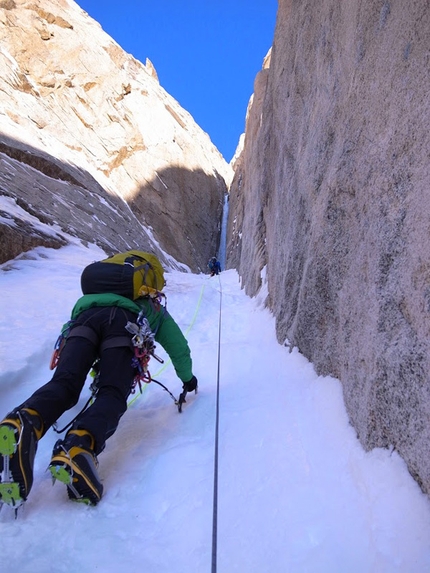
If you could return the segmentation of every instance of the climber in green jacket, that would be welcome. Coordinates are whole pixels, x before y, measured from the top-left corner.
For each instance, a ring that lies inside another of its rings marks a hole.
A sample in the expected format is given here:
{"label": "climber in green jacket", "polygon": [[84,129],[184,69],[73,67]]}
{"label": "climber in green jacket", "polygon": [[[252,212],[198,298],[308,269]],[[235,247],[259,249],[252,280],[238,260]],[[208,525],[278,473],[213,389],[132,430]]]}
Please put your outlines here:
{"label": "climber in green jacket", "polygon": [[82,297],[77,301],[57,343],[51,367],[56,369],[52,379],[6,416],[0,424],[0,501],[16,508],[26,500],[33,484],[33,465],[38,441],[65,411],[71,408],[77,403],[89,371],[97,364],[97,392],[91,405],[78,415],[66,435],[55,444],[49,468],[53,478],[66,484],[69,498],[95,506],[100,500],[104,489],[98,474],[98,454],[104,449],[106,440],[116,431],[120,419],[127,409],[127,400],[139,376],[144,374],[148,354],[142,351],[143,332],[153,356],[154,340],[166,350],[183,385],[182,397],[188,392],[197,391],[197,380],[192,371],[192,362],[189,346],[182,332],[163,304],[164,271],[156,255],[139,251],[128,251],[87,266],[81,276]]}
{"label": "climber in green jacket", "polygon": [[156,308],[152,299],[148,297],[141,297],[133,301],[125,297],[111,293],[103,293],[101,294],[91,294],[82,296],[76,303],[71,314],[71,319],[76,320],[81,313],[88,309],[96,307],[118,307],[130,310],[133,314],[138,314],[143,311],[143,315],[148,321],[151,329],[154,334],[155,341],[159,343],[166,351],[171,359],[177,375],[183,383],[192,379],[192,363],[189,346],[182,332],[172,317],[163,306]]}

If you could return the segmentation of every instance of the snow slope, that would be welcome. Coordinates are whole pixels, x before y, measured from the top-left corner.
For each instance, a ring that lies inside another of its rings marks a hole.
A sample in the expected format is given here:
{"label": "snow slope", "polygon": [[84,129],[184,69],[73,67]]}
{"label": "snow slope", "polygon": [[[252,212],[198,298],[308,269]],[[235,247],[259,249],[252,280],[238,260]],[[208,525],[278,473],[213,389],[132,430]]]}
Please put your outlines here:
{"label": "snow slope", "polygon": [[[167,306],[189,339],[200,393],[189,398],[180,415],[169,395],[153,382],[132,403],[99,460],[106,493],[97,508],[69,503],[63,484],[53,485],[46,470],[57,435],[51,429],[40,443],[35,465],[35,482],[28,500],[15,519],[13,510],[5,505],[0,513],[0,550],[2,569],[28,573],[82,573],[126,571],[130,573],[205,573],[211,570],[212,557],[216,387],[218,375],[218,331],[221,292],[220,407],[217,536],[217,571],[223,573],[421,573],[430,571],[430,503],[408,473],[404,463],[395,452],[381,450],[364,453],[348,421],[338,380],[316,376],[311,364],[296,351],[290,352],[276,342],[273,317],[262,307],[261,300],[245,297],[235,271],[226,271],[219,278],[174,272],[167,274]],[[79,276],[83,266],[105,255],[97,247],[74,244],[60,250],[36,249],[30,257],[0,266],[0,383],[1,417],[51,377],[48,364],[55,339],[80,293]],[[156,352],[167,359],[163,367],[151,360],[151,374],[178,396],[181,386],[161,347]],[[76,409],[65,414],[59,421],[60,426],[68,422],[89,397],[88,384]]]}

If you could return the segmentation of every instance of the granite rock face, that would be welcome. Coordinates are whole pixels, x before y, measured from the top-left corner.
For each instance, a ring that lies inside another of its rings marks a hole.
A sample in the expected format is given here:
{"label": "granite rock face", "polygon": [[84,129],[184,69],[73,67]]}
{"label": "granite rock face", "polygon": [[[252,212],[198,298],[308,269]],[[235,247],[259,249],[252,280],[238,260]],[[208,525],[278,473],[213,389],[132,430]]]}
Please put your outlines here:
{"label": "granite rock face", "polygon": [[254,95],[248,111],[244,149],[236,164],[236,171],[231,190],[227,264],[238,268],[246,292],[254,296],[266,279],[269,293],[267,303],[276,317],[278,341],[297,348],[314,363],[317,373],[341,379],[350,420],[365,448],[392,447],[398,451],[425,492],[430,493],[430,214],[430,97],[430,4],[425,0],[407,2],[382,0],[313,1],[280,0],[270,65],[257,75]]}
{"label": "granite rock face", "polygon": [[[195,271],[205,268],[207,260],[218,248],[223,198],[232,175],[231,168],[191,116],[159,84],[155,68],[148,59],[145,65],[128,54],[111,38],[73,0],[0,0],[0,195],[29,205],[33,217],[38,214],[64,231],[114,250],[129,247],[151,248],[166,259],[172,258]],[[23,242],[29,227],[14,219],[14,226],[3,215],[0,224],[8,226],[3,232],[9,236],[13,226],[15,239],[21,233]],[[21,249],[18,240],[12,240],[16,249],[2,248],[2,261]],[[0,211],[6,212],[2,201]]]}

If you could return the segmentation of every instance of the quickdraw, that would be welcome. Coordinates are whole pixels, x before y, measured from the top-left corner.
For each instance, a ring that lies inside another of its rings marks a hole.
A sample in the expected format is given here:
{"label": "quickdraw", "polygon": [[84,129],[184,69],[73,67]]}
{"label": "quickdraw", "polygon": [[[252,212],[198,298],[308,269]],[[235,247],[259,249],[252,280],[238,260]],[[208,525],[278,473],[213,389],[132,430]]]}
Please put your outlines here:
{"label": "quickdraw", "polygon": [[127,331],[133,334],[132,341],[134,349],[134,356],[132,360],[132,366],[137,370],[132,386],[131,393],[135,392],[138,385],[140,392],[142,392],[142,383],[150,383],[152,379],[148,367],[149,360],[153,356],[159,363],[164,363],[163,359],[155,354],[155,349],[154,334],[147,319],[143,316],[143,312],[140,312],[135,323],[128,321],[125,327]]}
{"label": "quickdraw", "polygon": [[152,378],[148,368],[148,364],[151,356],[161,363],[165,362],[154,353],[155,347],[154,339],[155,335],[151,329],[148,321],[141,312],[138,317],[136,323],[127,322],[126,329],[133,334],[132,340],[135,354],[132,360],[132,365],[136,368],[137,372],[132,385],[131,393],[135,393],[137,385],[142,394],[142,383],[147,383],[154,382],[166,390],[178,407],[178,411],[182,413],[182,405],[186,402],[185,398],[188,391],[184,390],[177,400],[167,387],[158,381]]}

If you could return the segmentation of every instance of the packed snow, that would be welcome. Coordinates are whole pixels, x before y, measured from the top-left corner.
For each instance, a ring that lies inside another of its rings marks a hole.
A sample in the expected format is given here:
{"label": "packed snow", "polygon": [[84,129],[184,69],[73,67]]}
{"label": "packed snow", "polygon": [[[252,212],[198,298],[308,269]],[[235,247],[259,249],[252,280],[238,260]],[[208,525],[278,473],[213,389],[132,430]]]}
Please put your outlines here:
{"label": "packed snow", "polygon": [[[186,335],[192,351],[194,373],[199,378],[199,392],[190,396],[180,414],[170,395],[154,382],[145,386],[142,394],[134,395],[118,429],[99,458],[99,470],[106,492],[96,508],[68,501],[64,484],[52,484],[47,468],[53,446],[58,437],[52,428],[40,442],[34,468],[35,481],[30,496],[15,518],[14,510],[4,505],[0,513],[0,546],[1,570],[23,573],[118,573],[207,573],[215,568],[220,573],[422,573],[430,571],[430,502],[408,472],[405,464],[396,452],[378,449],[365,453],[348,421],[339,380],[317,376],[311,364],[296,350],[291,351],[276,342],[274,320],[263,304],[264,294],[251,300],[241,289],[238,274],[231,269],[216,277],[176,272],[167,273],[167,307]],[[0,377],[1,417],[52,377],[48,365],[56,338],[80,292],[80,273],[85,265],[106,255],[98,248],[75,243],[59,250],[40,248],[0,267]],[[182,388],[166,355],[158,346],[156,352],[166,360],[163,365],[151,359],[151,374],[177,396]],[[214,505],[214,475],[216,402],[219,379],[218,487]],[[90,394],[88,382],[78,405],[59,420],[60,428],[82,408]]]}

